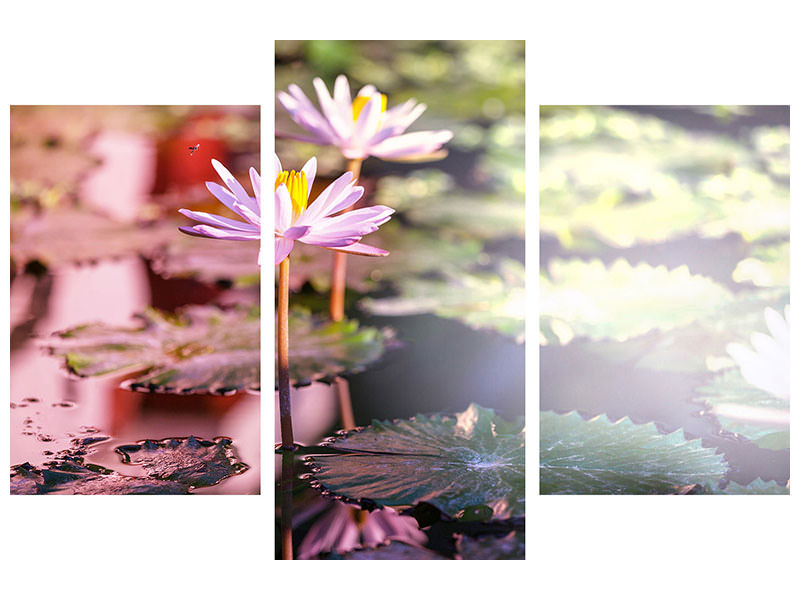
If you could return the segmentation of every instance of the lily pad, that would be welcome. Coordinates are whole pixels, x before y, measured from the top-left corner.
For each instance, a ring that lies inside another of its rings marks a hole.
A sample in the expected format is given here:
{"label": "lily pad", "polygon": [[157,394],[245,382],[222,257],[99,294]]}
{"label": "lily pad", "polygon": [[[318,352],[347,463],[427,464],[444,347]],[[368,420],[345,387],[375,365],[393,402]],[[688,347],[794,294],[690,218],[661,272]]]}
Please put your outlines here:
{"label": "lily pad", "polygon": [[161,221],[153,223],[123,223],[98,214],[79,209],[59,208],[36,213],[29,211],[17,211],[12,215],[11,232],[11,258],[19,272],[29,263],[36,261],[52,269],[66,264],[79,263],[88,263],[140,253],[148,253],[172,238],[181,235],[174,224]]}
{"label": "lily pad", "polygon": [[475,329],[489,329],[513,337],[519,342],[524,340],[525,318],[524,265],[509,259],[501,262],[500,273],[458,271],[448,268],[440,279],[418,277],[405,279],[396,284],[400,295],[381,299],[367,298],[360,302],[360,307],[376,315],[396,316],[432,313],[440,317],[456,319]]}
{"label": "lily pad", "polygon": [[660,434],[653,423],[638,425],[626,417],[614,423],[604,414],[585,421],[576,411],[561,415],[549,411],[540,412],[540,494],[670,494],[685,486],[699,484],[707,488],[718,482],[727,472],[727,461],[712,448],[703,448],[700,439],[687,440],[680,429],[668,434]]}
{"label": "lily pad", "polygon": [[347,319],[337,322],[322,320],[303,310],[293,310],[289,317],[289,330],[290,334],[289,353],[290,375],[292,384],[296,386],[308,385],[313,381],[322,381],[329,382],[338,376],[360,372],[369,365],[380,358],[393,342],[394,336],[393,332],[387,328],[382,329],[360,326],[357,321]]}
{"label": "lily pad", "polygon": [[570,331],[572,336],[584,336],[594,339],[614,339],[620,341],[646,333],[652,329],[669,330],[702,318],[709,318],[734,297],[728,290],[706,277],[691,274],[685,265],[669,271],[665,266],[653,267],[643,263],[633,266],[623,259],[617,260],[608,268],[598,259],[587,262],[574,260],[552,260],[549,275],[542,274],[540,278],[540,324],[544,338],[549,342],[556,341],[546,332],[557,322]]}
{"label": "lily pad", "polygon": [[195,393],[226,394],[260,389],[260,324],[258,307],[241,307],[225,310],[212,306],[188,306],[175,317],[148,308],[143,314],[134,315],[141,325],[134,328],[111,326],[100,323],[82,325],[56,333],[44,343],[52,354],[63,358],[65,368],[74,374],[83,377],[144,372],[121,385],[132,390],[186,394]]}
{"label": "lily pad", "polygon": [[35,467],[27,463],[11,467],[11,494],[70,494],[93,495],[166,494],[188,494],[193,488],[213,486],[228,477],[242,473],[249,468],[246,464],[238,462],[230,438],[216,438],[212,441],[190,437],[186,438],[171,438],[157,441],[147,440],[134,445],[120,446],[116,450],[123,458],[124,463],[141,464],[147,476],[142,477],[123,475],[105,467],[84,462],[83,454],[74,452],[74,448],[57,454],[61,457],[49,462],[45,466]]}
{"label": "lily pad", "polygon": [[120,446],[115,449],[122,457],[122,463],[141,465],[147,475],[162,480],[177,481],[192,487],[205,487],[214,485],[226,478],[243,472],[248,469],[247,465],[238,461],[235,455],[231,438],[217,437],[212,441],[191,436],[186,438],[170,438],[162,440],[145,440],[133,445]]}
{"label": "lily pad", "polygon": [[495,416],[494,411],[471,404],[465,411],[454,416],[418,416],[412,419],[392,422],[374,421],[370,426],[342,434],[325,444],[342,453],[310,457],[307,461],[311,466],[313,484],[330,494],[366,507],[409,507],[425,501],[451,517],[468,507],[481,504],[490,506],[498,519],[523,515],[525,486],[524,469],[525,435],[522,420],[512,423]]}
{"label": "lily pad", "polygon": [[735,368],[717,373],[710,383],[697,389],[696,401],[705,403],[709,412],[715,416],[724,430],[740,435],[752,441],[761,448],[776,450],[789,449],[789,402],[751,385],[743,378],[739,369]]}
{"label": "lily pad", "polygon": [[225,241],[217,240],[213,241],[181,234],[170,237],[167,246],[153,255],[152,267],[155,272],[166,278],[192,278],[211,284],[233,285],[235,287],[246,287],[258,285],[260,281],[260,269],[257,262],[260,246],[260,242]]}

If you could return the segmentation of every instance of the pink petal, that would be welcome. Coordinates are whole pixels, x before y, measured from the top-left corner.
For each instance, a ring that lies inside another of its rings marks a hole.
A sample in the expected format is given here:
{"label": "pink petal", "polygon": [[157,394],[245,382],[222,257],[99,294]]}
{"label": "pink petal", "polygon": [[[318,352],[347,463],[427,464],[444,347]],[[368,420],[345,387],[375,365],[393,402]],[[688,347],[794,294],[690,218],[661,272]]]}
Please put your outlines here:
{"label": "pink petal", "polygon": [[288,256],[292,249],[294,244],[293,240],[289,240],[281,237],[275,237],[275,264],[278,264],[284,260]]}
{"label": "pink petal", "polygon": [[285,184],[281,184],[275,192],[275,231],[282,232],[290,227],[292,223],[292,204],[288,189]]}
{"label": "pink petal", "polygon": [[361,243],[356,243],[343,247],[332,247],[329,249],[356,255],[381,257],[390,255],[388,251],[384,250]]}
{"label": "pink petal", "polygon": [[314,221],[331,213],[330,207],[334,207],[341,204],[342,196],[350,193],[348,186],[352,179],[352,173],[346,172],[325,188],[319,195],[298,218],[295,225],[311,225]]}
{"label": "pink petal", "polygon": [[287,229],[281,233],[281,237],[292,240],[298,240],[304,236],[311,229],[307,226],[294,226]]}
{"label": "pink petal", "polygon": [[260,239],[260,231],[245,232],[237,230],[228,230],[207,225],[196,225],[189,228],[183,227],[179,227],[180,230],[190,235],[198,235],[202,237],[206,237],[224,240],[236,240],[243,241]]}
{"label": "pink petal", "polygon": [[310,194],[315,178],[317,170],[317,161],[315,157],[311,157],[305,164],[300,171],[306,173],[307,187],[309,194]]}
{"label": "pink petal", "polygon": [[349,107],[352,111],[352,99],[348,80],[345,75],[339,75],[336,79],[334,89],[334,101],[341,107]]}
{"label": "pink petal", "polygon": [[257,200],[260,202],[261,193],[260,184],[260,176],[255,168],[251,167],[249,172],[252,186]]}
{"label": "pink petal", "polygon": [[391,158],[408,157],[421,154],[428,154],[438,149],[453,137],[453,133],[447,129],[439,131],[427,131],[415,132],[389,138],[374,146],[369,149],[371,154],[382,158]]}
{"label": "pink petal", "polygon": [[348,142],[348,146],[353,149],[361,147],[378,131],[378,125],[381,118],[381,108],[382,100],[379,94],[374,94],[366,104],[360,113]]}
{"label": "pink petal", "polygon": [[345,139],[351,135],[352,125],[352,120],[345,120],[340,112],[339,107],[330,95],[325,83],[319,78],[314,78],[313,83],[316,90],[320,105],[330,126],[340,140]]}
{"label": "pink petal", "polygon": [[254,200],[249,195],[235,177],[229,172],[227,168],[215,159],[212,159],[212,165],[220,177],[226,184],[236,197],[238,201],[253,210],[257,210]]}
{"label": "pink petal", "polygon": [[191,219],[204,224],[243,231],[252,231],[252,225],[222,216],[204,212],[194,211],[186,209],[179,209],[178,212]]}

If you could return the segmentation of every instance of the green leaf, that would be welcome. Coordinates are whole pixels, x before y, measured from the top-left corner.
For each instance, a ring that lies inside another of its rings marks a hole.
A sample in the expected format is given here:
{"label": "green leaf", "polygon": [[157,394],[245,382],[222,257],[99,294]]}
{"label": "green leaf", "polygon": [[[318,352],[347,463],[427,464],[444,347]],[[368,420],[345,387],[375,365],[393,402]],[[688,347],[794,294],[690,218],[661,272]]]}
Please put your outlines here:
{"label": "green leaf", "polygon": [[130,255],[150,253],[173,237],[180,235],[175,224],[166,222],[146,223],[126,223],[115,221],[105,216],[78,209],[62,208],[49,210],[37,214],[27,211],[15,212],[12,218],[12,232],[11,257],[17,269],[22,270],[29,262],[38,261],[52,270],[66,264],[91,262]]}
{"label": "green leaf", "polygon": [[686,485],[698,484],[708,487],[721,479],[727,471],[727,465],[723,457],[710,448],[703,448],[700,439],[686,440],[681,429],[669,434],[660,434],[653,423],[637,425],[626,418],[612,423],[605,414],[585,421],[576,411],[561,415],[550,411],[540,412],[540,494],[669,494]]}
{"label": "green leaf", "polygon": [[752,441],[761,448],[777,450],[789,448],[789,402],[751,385],[742,376],[738,367],[717,373],[711,382],[697,389],[696,401],[705,403],[709,412],[715,416],[724,430],[740,435]]}
{"label": "green leaf", "polygon": [[293,385],[305,385],[313,381],[329,381],[337,376],[356,373],[363,370],[371,363],[379,359],[393,342],[394,336],[392,330],[360,326],[357,321],[345,319],[338,322],[324,321],[303,310],[292,310],[289,316],[289,354],[290,376]]}
{"label": "green leaf", "polygon": [[[543,273],[540,277],[540,326],[545,330],[556,322],[567,328],[568,334],[559,337],[564,344],[573,336],[584,336],[594,339],[614,339],[620,341],[646,333],[653,329],[668,330],[712,315],[725,303],[731,300],[733,294],[707,277],[691,275],[686,265],[670,270],[663,266],[655,267],[642,263],[634,267],[623,259],[618,259],[608,268],[598,259],[587,262],[574,260],[552,260],[549,276]],[[553,341],[543,330],[542,335],[549,341]]]}
{"label": "green leaf", "polygon": [[44,343],[52,354],[63,358],[65,367],[71,372],[82,377],[143,372],[121,385],[132,390],[187,394],[194,393],[228,394],[240,391],[260,389],[260,324],[258,307],[242,307],[226,310],[211,306],[187,306],[175,317],[151,309],[134,316],[140,325],[134,328],[111,326],[99,323],[78,326],[55,334]]}
{"label": "green leaf", "polygon": [[192,487],[205,487],[214,485],[226,478],[243,472],[249,468],[246,464],[239,462],[236,457],[231,439],[223,437],[216,438],[212,441],[189,436],[185,438],[170,438],[162,440],[146,440],[135,444],[116,447],[116,452],[121,455],[123,463],[140,465],[148,476],[161,480],[176,481]]}
{"label": "green leaf", "polygon": [[339,455],[316,456],[310,459],[313,483],[333,495],[369,506],[406,507],[425,501],[451,517],[468,507],[481,504],[491,507],[496,519],[523,515],[525,508],[524,462],[525,436],[522,422],[510,423],[496,417],[493,411],[471,404],[465,411],[452,417],[440,416],[427,417],[420,415],[413,419],[390,422],[374,421],[370,426],[346,433],[330,442],[330,446],[343,452]]}
{"label": "green leaf", "polygon": [[400,295],[381,299],[368,298],[361,301],[359,305],[365,310],[377,315],[396,316],[432,313],[440,317],[458,320],[475,329],[490,329],[515,338],[519,343],[524,339],[525,317],[524,266],[508,258],[500,264],[500,275],[490,272],[471,272],[447,269],[443,279],[421,278],[408,278],[396,283]]}

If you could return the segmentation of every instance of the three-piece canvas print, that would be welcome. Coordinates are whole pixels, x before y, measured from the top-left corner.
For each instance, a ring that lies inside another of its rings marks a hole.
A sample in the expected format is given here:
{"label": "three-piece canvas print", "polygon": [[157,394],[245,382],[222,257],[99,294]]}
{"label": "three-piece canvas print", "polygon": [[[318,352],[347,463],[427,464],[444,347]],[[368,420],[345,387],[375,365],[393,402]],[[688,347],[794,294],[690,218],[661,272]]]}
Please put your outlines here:
{"label": "three-piece canvas print", "polygon": [[[275,115],[253,106],[11,106],[10,493],[20,495],[260,494],[264,485],[275,486],[275,557],[284,559],[407,560],[525,559],[525,479],[540,494],[789,494],[789,106],[525,106],[525,49],[523,41],[312,41],[275,42]],[[538,318],[539,392],[525,412],[526,342]],[[526,132],[538,129],[538,191],[526,193]],[[539,430],[538,467],[526,468],[526,420]],[[275,154],[261,148],[261,127],[274,119]],[[262,192],[272,196],[266,211],[274,232],[262,235]],[[275,411],[275,431],[261,431],[262,410]],[[261,298],[261,280],[274,274],[274,297]],[[275,339],[260,347],[263,323],[274,324]],[[274,373],[274,390],[262,390],[262,367]],[[261,465],[261,448],[275,449],[273,464]],[[538,232],[525,226],[538,213]]]}

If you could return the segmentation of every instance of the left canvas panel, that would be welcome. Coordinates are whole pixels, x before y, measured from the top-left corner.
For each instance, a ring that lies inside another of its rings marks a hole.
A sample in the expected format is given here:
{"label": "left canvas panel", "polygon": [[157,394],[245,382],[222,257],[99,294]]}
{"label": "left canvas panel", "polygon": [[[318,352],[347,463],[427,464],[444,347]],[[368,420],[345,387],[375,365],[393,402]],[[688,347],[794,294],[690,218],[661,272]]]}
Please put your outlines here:
{"label": "left canvas panel", "polygon": [[258,106],[12,106],[10,117],[11,198],[10,375],[10,457],[12,494],[258,494],[260,490],[260,196],[260,110]]}

